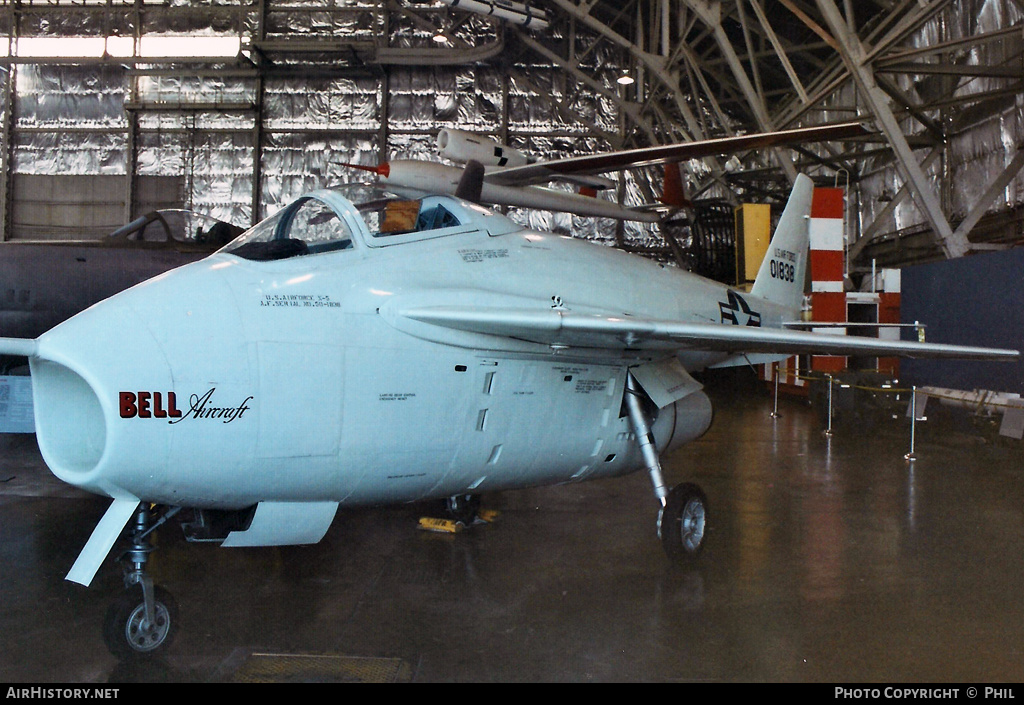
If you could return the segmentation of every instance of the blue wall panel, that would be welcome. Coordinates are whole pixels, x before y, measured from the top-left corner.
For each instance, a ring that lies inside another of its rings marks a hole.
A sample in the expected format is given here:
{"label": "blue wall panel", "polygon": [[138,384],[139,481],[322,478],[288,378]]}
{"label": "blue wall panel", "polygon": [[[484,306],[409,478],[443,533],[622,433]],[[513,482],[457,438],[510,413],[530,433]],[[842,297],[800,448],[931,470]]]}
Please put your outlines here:
{"label": "blue wall panel", "polygon": [[[906,323],[923,322],[926,326],[927,341],[1024,350],[1024,247],[1011,250],[974,255],[940,262],[903,268],[901,280],[901,322]],[[901,363],[901,377],[908,383],[969,390],[976,389],[1024,393],[1024,363],[923,360],[904,359]]]}

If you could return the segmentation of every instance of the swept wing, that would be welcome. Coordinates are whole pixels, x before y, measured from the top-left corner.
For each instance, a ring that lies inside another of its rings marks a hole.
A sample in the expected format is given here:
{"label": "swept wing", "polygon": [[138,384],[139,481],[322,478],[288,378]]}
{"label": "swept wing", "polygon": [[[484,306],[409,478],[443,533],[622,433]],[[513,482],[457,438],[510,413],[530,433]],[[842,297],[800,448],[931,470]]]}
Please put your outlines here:
{"label": "swept wing", "polygon": [[530,163],[522,166],[508,167],[489,171],[485,177],[485,182],[505,186],[521,186],[538,184],[561,180],[567,177],[609,173],[646,166],[671,163],[712,156],[787,144],[798,144],[843,139],[869,134],[862,123],[853,121],[844,123],[745,135],[579,156]]}
{"label": "swept wing", "polygon": [[554,346],[632,350],[662,349],[713,351],[734,354],[752,353],[781,354],[862,355],[1013,361],[1019,357],[1019,352],[1015,350],[815,333],[775,328],[709,323],[696,323],[635,317],[586,314],[554,309],[546,310],[515,308],[437,306],[405,308],[394,313],[410,320],[467,332],[505,337]]}

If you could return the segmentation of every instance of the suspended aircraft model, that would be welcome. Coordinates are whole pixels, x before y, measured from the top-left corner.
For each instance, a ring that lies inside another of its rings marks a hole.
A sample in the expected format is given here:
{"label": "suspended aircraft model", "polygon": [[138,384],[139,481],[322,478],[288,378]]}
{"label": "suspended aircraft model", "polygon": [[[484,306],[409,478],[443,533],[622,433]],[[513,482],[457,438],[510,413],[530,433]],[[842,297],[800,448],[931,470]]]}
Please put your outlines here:
{"label": "suspended aircraft model", "polygon": [[[709,140],[570,157],[553,160],[534,160],[522,152],[483,135],[451,128],[440,130],[435,141],[439,154],[458,165],[410,159],[393,160],[374,166],[346,163],[341,165],[377,174],[379,184],[399,194],[419,195],[425,193],[469,196],[471,200],[494,206],[510,206],[569,213],[589,217],[599,217],[655,223],[663,219],[665,209],[687,206],[678,165],[680,161],[796,143],[802,144],[863,136],[868,133],[859,121],[727,137]],[[661,203],[631,208],[597,196],[597,192],[613,188],[616,183],[601,174],[653,165],[665,165],[665,179]],[[578,188],[578,193],[541,185],[560,181]],[[482,169],[482,178],[465,180],[466,168]],[[475,185],[472,194],[458,194],[459,185],[468,181]]]}
{"label": "suspended aircraft model", "polygon": [[540,8],[533,8],[529,2],[522,3],[511,0],[441,0],[450,7],[481,15],[492,17],[533,29],[541,30],[548,27],[549,21],[546,11]]}
{"label": "suspended aircraft model", "polygon": [[[696,557],[705,542],[706,497],[693,483],[666,488],[658,456],[702,435],[712,421],[711,403],[691,373],[705,368],[771,360],[797,353],[929,356],[1013,360],[1017,351],[826,335],[784,328],[799,316],[807,254],[812,181],[799,176],[750,294],[607,247],[525,228],[481,205],[449,195],[397,196],[372,185],[309,192],[210,256],[114,295],[35,339],[1,339],[0,352],[29,356],[39,445],[47,465],[62,481],[113,499],[66,578],[88,586],[127,525],[131,543],[124,555],[126,594],[110,609],[103,632],[117,655],[160,652],[178,622],[173,598],[145,572],[154,529],[181,511],[187,538],[232,547],[316,543],[324,536],[340,507],[446,499],[453,513],[473,508],[480,495],[494,491],[617,476],[646,468],[657,499],[660,540],[673,559]],[[480,169],[469,169],[461,193],[480,193]]]}

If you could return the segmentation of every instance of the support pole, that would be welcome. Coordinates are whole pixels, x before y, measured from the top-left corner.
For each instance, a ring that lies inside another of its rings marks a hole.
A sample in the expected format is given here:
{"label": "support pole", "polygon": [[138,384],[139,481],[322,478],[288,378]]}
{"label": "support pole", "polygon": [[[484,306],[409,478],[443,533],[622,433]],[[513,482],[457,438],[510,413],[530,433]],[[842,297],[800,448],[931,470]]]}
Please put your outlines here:
{"label": "support pole", "polygon": [[774,375],[774,399],[773,410],[771,414],[771,418],[779,418],[778,405],[779,379],[779,372],[778,368],[779,362],[773,363]]}
{"label": "support pole", "polygon": [[135,523],[132,535],[132,542],[131,549],[126,553],[131,565],[125,576],[126,586],[137,584],[142,588],[145,611],[145,620],[142,624],[142,628],[148,628],[156,622],[155,592],[153,580],[144,570],[150,553],[154,550],[153,545],[149,538],[151,532],[148,506],[141,503],[135,514]]}
{"label": "support pole", "polygon": [[915,449],[916,415],[916,384],[912,388],[912,395],[910,407],[911,421],[911,432],[910,451],[904,456],[908,461],[912,461],[916,458]]}
{"label": "support pole", "polygon": [[827,428],[824,433],[825,436],[833,436],[832,423],[833,412],[832,408],[833,380],[831,375],[827,375],[828,383],[828,417]]}
{"label": "support pole", "polygon": [[664,508],[668,492],[664,483],[658,453],[650,427],[641,405],[640,396],[643,393],[633,375],[627,374],[625,398],[632,426],[645,463],[653,483],[656,497]]}

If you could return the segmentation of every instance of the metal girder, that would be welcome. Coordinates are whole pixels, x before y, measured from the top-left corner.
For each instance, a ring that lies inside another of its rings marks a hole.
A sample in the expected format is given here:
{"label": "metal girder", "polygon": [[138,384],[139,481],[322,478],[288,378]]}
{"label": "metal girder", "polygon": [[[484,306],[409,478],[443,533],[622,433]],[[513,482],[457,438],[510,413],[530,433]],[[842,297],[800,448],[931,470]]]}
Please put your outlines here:
{"label": "metal girder", "polygon": [[688,105],[682,99],[678,92],[679,76],[669,71],[666,58],[646,51],[632,41],[622,36],[592,16],[588,8],[578,6],[567,0],[551,0],[551,4],[557,7],[605,38],[626,50],[649,71],[668,86],[673,87],[672,92],[674,103],[694,139],[708,137],[703,133],[701,123]]}
{"label": "metal girder", "polygon": [[889,106],[886,93],[879,86],[867,61],[868,53],[859,39],[852,33],[832,0],[816,0],[819,9],[839,45],[840,54],[860,93],[867,102],[871,111],[896,154],[900,170],[910,185],[918,205],[940,239],[943,251],[947,258],[960,257],[968,252],[970,245],[963,233],[953,231],[943,213],[938,197],[932,192],[923,169],[917,160],[895,116]]}
{"label": "metal girder", "polygon": [[[762,99],[758,94],[747,75],[737,54],[721,23],[721,2],[709,2],[705,0],[684,0],[685,4],[707,25],[712,28],[716,40],[732,71],[733,75],[737,82],[752,111],[760,129],[767,132],[775,129],[773,122]],[[791,182],[796,180],[796,170],[791,160],[787,159],[779,150],[773,150],[776,160]]]}
{"label": "metal girder", "polygon": [[521,34],[520,39],[524,44],[571,74],[590,89],[612,101],[653,139],[655,134],[654,128],[641,117],[638,105],[627,101],[594,78],[581,70],[570,60],[560,56],[528,35]]}
{"label": "metal girder", "polygon": [[802,102],[808,103],[808,94],[791,63],[780,41],[762,7],[762,0],[750,0],[750,3],[761,26],[773,48],[784,70]]}
{"label": "metal girder", "polygon": [[[909,183],[904,183],[898,191],[882,210],[878,213],[870,226],[866,228],[859,239],[851,245],[848,251],[848,261],[853,262],[865,247],[871,244],[882,225],[904,199],[910,195]],[[943,153],[943,148],[936,148],[928,155],[922,163],[922,168],[927,168]]]}
{"label": "metal girder", "polygon": [[929,63],[904,61],[887,63],[884,67],[878,67],[874,71],[903,74],[916,74],[921,75],[932,74],[975,77],[1010,78],[1019,78],[1021,74],[1021,67],[1001,66],[965,65],[946,63]]}
{"label": "metal girder", "polygon": [[[675,59],[682,55],[689,60],[693,50],[682,41],[671,56],[667,57],[645,51],[637,44],[619,34],[590,14],[595,3],[577,5],[567,0],[550,0],[552,4],[580,23],[626,51],[669,91],[673,104],[686,127],[685,131],[678,125],[672,126],[690,139],[705,139],[709,138],[704,121],[697,116],[680,91],[681,80],[680,71],[676,68]],[[618,106],[646,132],[651,144],[657,144],[661,142],[652,124],[643,117],[647,105],[642,106],[625,100],[620,96],[607,91],[601,84],[549,50],[524,32],[519,32],[520,37],[528,46],[539,50],[541,54],[572,71],[577,78],[593,89],[613,98]],[[711,168],[712,178],[717,180],[724,169],[720,160],[714,157],[704,160]],[[705,95],[713,99],[712,93],[706,90]],[[723,118],[721,127],[729,127]],[[695,70],[699,77],[699,66]]]}

